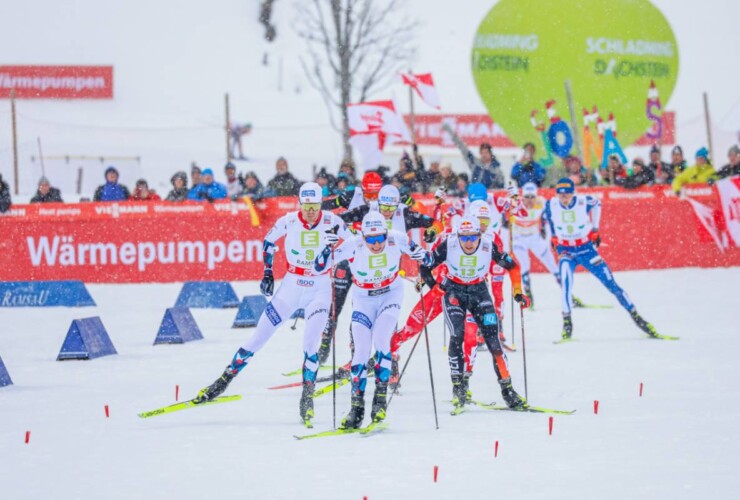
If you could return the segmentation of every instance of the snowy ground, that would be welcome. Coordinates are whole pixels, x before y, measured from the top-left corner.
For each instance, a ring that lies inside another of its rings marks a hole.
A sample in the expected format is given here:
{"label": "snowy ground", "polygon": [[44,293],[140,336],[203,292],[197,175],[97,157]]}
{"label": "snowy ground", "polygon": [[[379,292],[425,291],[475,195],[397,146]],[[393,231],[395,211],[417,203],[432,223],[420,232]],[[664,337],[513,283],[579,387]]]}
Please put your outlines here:
{"label": "snowy ground", "polygon": [[[3,498],[216,498],[227,493],[238,498],[320,499],[494,498],[661,498],[731,497],[737,489],[740,401],[737,382],[740,306],[735,286],[740,280],[740,268],[618,273],[618,281],[628,290],[644,316],[666,333],[682,336],[679,342],[645,340],[621,308],[578,310],[574,316],[576,343],[554,346],[560,327],[559,299],[554,281],[549,276],[535,275],[536,311],[525,313],[530,401],[534,404],[578,411],[573,416],[555,416],[553,436],[548,436],[547,415],[472,410],[456,418],[449,415],[450,385],[439,319],[429,327],[441,429],[435,430],[424,349],[416,351],[403,384],[402,396],[393,399],[385,432],[370,437],[344,436],[299,442],[291,436],[306,432],[297,421],[298,390],[268,391],[265,387],[289,381],[279,373],[296,368],[301,360],[298,333],[285,326],[233,384],[229,392],[244,394],[243,401],[144,420],[136,413],[173,402],[176,383],[186,397],[214,379],[251,330],[229,329],[236,310],[194,310],[194,314],[206,338],[183,346],[151,346],[165,308],[173,305],[180,285],[94,285],[89,288],[99,307],[82,309],[0,309],[0,352],[16,385],[0,389],[0,486]],[[72,318],[100,315],[120,355],[83,362],[54,362]],[[481,353],[472,386],[476,399],[502,401],[486,354]],[[591,276],[577,275],[576,294],[591,303],[617,304]],[[318,400],[316,429],[331,428],[331,396]],[[523,393],[522,352],[509,355],[516,387]],[[350,401],[346,387],[338,395],[338,413],[344,414]],[[236,283],[239,294],[256,293],[257,283]],[[403,310],[408,313],[414,298],[409,288]],[[434,465],[439,465],[439,482],[432,480]],[[593,400],[600,400],[599,415],[593,413]],[[31,430],[30,444],[24,444],[25,431]],[[639,383],[644,383],[644,397],[638,397]],[[103,416],[106,403],[110,408],[110,419]],[[493,453],[495,440],[499,442],[498,458]],[[346,331],[346,315],[339,328]]]}

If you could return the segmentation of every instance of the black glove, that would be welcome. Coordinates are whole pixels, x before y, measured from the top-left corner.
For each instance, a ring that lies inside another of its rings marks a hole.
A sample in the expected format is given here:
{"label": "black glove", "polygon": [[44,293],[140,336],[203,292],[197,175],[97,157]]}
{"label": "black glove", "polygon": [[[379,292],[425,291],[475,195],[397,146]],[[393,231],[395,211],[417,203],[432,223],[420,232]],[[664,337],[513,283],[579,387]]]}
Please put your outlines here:
{"label": "black glove", "polygon": [[547,235],[547,232],[545,227],[543,225],[540,230],[540,235],[542,239],[546,239]]}
{"label": "black glove", "polygon": [[243,189],[245,186],[245,179],[242,173],[239,173],[237,177],[238,181],[242,187]]}
{"label": "black glove", "polygon": [[407,193],[405,193],[400,196],[400,202],[410,207],[414,205],[415,201],[411,195]]}
{"label": "black glove", "polygon": [[520,304],[523,309],[524,309],[528,308],[531,304],[531,302],[528,296],[521,293],[519,293],[514,296],[514,300]]}
{"label": "black glove", "polygon": [[423,238],[426,243],[432,243],[436,240],[437,234],[437,233],[436,229],[432,227],[429,227],[425,230]]}
{"label": "black glove", "polygon": [[265,269],[264,272],[263,278],[260,284],[260,290],[262,294],[268,297],[273,295],[274,287],[274,282],[273,273],[271,269]]}

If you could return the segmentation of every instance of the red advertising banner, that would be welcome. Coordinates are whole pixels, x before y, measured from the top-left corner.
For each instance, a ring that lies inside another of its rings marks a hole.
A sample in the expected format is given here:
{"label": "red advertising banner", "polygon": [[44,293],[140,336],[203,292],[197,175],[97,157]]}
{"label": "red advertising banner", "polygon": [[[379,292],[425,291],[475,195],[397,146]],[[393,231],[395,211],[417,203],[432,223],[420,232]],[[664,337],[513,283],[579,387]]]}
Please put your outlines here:
{"label": "red advertising banner", "polygon": [[[246,204],[233,202],[201,203],[142,202],[16,205],[0,217],[0,281],[61,280],[81,280],[88,283],[176,282],[191,280],[253,280],[262,277],[262,238],[277,219],[288,211],[297,209],[294,199],[272,198],[255,204],[260,220],[258,226],[253,226]],[[598,188],[583,190],[601,199],[603,205],[601,231],[604,243],[600,251],[614,271],[695,266],[702,267],[740,266],[740,248],[734,247],[721,252],[711,238],[700,232],[690,204],[670,194],[670,187],[654,187],[630,191],[614,188]],[[687,189],[687,195],[715,209],[721,206],[715,187],[702,186]],[[276,276],[283,276],[286,261],[278,251],[275,266]],[[422,206],[431,208],[434,202],[430,195],[419,199]],[[544,196],[552,196],[551,190],[543,190]]]}
{"label": "red advertising banner", "polygon": [[[486,114],[456,114],[452,115],[432,114],[415,115],[415,136],[418,144],[448,147],[455,147],[450,137],[441,127],[445,123],[449,124],[467,146],[477,146],[484,142],[489,142],[493,147],[506,148],[517,147],[506,135],[502,128]],[[661,142],[664,145],[675,145],[675,112],[666,112],[662,114],[663,130],[663,138]],[[634,144],[641,146],[652,145],[656,141],[644,135]],[[407,126],[411,126],[410,115],[403,115]]]}
{"label": "red advertising banner", "polygon": [[113,66],[40,66],[24,65],[22,66],[0,66],[0,98],[9,98],[12,88],[16,93],[16,98],[23,99],[113,99]]}

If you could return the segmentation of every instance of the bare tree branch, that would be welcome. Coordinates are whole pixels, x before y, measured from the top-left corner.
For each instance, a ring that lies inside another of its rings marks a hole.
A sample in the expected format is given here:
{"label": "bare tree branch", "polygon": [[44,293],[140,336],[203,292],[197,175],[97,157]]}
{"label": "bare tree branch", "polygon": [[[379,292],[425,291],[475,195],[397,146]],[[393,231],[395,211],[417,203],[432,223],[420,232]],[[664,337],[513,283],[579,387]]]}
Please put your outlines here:
{"label": "bare tree branch", "polygon": [[318,90],[329,111],[332,126],[337,127],[337,116],[341,116],[341,127],[345,156],[352,155],[348,142],[350,134],[347,113],[347,104],[363,101],[384,88],[395,79],[399,70],[408,65],[415,53],[414,40],[418,24],[415,20],[409,20],[402,11],[403,0],[296,0],[295,6],[298,17],[295,23],[296,32],[306,42],[308,59],[301,59],[301,65],[311,86]]}

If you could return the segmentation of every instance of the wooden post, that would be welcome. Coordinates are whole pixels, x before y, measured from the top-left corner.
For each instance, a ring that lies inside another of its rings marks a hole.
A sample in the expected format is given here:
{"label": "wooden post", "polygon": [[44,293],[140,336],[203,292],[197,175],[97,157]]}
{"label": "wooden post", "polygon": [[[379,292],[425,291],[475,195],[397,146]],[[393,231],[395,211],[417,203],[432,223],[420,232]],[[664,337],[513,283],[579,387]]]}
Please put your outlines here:
{"label": "wooden post", "polygon": [[230,135],[230,127],[231,129],[230,120],[230,112],[229,95],[227,92],[225,95],[225,115],[226,149],[226,153],[227,163],[231,161],[232,157],[231,158]]}
{"label": "wooden post", "polygon": [[707,137],[707,146],[712,160],[714,159],[713,154],[712,140],[711,127],[711,122],[709,110],[708,99],[708,94],[704,91],[703,96],[704,109]]}
{"label": "wooden post", "polygon": [[11,89],[10,95],[11,101],[12,132],[13,154],[14,178],[14,194],[19,195],[19,179],[18,160],[17,137],[15,95],[15,89]]}
{"label": "wooden post", "polygon": [[41,141],[40,137],[37,137],[37,142],[39,154],[41,168],[43,177],[46,177],[44,159],[42,149]]}
{"label": "wooden post", "polygon": [[570,80],[564,80],[565,87],[570,114],[570,120],[571,130],[573,137],[573,141],[576,152],[576,156],[580,159],[582,159],[582,154],[576,118],[576,113],[572,93]]}
{"label": "wooden post", "polygon": [[[408,87],[409,95],[410,117],[411,136],[413,144],[416,144],[415,121],[414,102],[414,91],[413,87],[409,85]],[[411,70],[409,70],[409,73],[412,74]]]}

